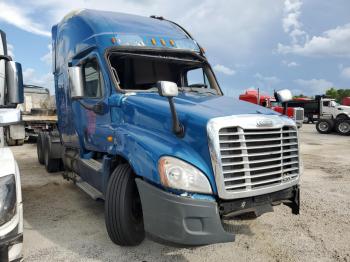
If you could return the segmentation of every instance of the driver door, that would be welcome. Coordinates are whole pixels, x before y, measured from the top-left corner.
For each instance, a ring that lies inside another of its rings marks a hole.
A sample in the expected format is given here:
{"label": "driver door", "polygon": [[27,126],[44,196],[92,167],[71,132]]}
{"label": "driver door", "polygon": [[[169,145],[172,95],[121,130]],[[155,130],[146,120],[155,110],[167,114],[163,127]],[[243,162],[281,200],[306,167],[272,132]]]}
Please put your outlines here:
{"label": "driver door", "polygon": [[109,78],[104,77],[102,69],[97,55],[90,55],[81,62],[84,96],[76,102],[73,108],[73,111],[75,119],[75,126],[76,130],[79,135],[79,140],[80,146],[84,149],[85,153],[92,151],[105,152],[108,146],[106,138],[106,130],[105,130],[110,122],[110,115],[108,105],[108,82],[104,80]]}

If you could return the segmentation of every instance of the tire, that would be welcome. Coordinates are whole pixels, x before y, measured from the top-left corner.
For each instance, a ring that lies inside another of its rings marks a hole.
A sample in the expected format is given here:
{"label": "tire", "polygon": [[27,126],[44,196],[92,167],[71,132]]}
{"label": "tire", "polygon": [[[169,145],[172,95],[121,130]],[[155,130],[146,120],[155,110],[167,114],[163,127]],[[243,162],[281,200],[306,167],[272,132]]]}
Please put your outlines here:
{"label": "tire", "polygon": [[346,115],[344,114],[339,114],[336,118],[336,120],[341,121],[342,120],[346,120],[350,118]]}
{"label": "tire", "polygon": [[45,163],[43,148],[43,141],[44,135],[41,131],[38,135],[37,140],[37,152],[38,162],[42,165],[46,164]]}
{"label": "tire", "polygon": [[334,125],[334,121],[329,119],[320,119],[316,124],[316,128],[319,133],[324,134],[328,134],[332,132]]}
{"label": "tire", "polygon": [[61,163],[60,159],[56,159],[50,158],[50,146],[48,145],[49,139],[48,140],[48,135],[47,133],[44,137],[43,149],[44,157],[44,162],[46,170],[48,173],[52,173],[57,172],[61,170]]}
{"label": "tire", "polygon": [[139,244],[144,240],[145,236],[141,203],[139,195],[135,181],[135,177],[130,166],[127,164],[123,164],[116,167],[109,180],[106,193],[105,206],[105,222],[108,234],[112,241],[116,244],[122,246],[135,246]]}
{"label": "tire", "polygon": [[350,120],[344,120],[340,121],[337,121],[335,128],[337,133],[341,135],[348,136],[350,135]]}
{"label": "tire", "polygon": [[16,140],[16,142],[17,146],[20,146],[24,144],[24,139],[20,139]]}
{"label": "tire", "polygon": [[10,133],[9,129],[6,129],[6,137],[5,137],[7,145],[10,146],[15,146],[16,144],[16,140],[15,140],[10,137]]}

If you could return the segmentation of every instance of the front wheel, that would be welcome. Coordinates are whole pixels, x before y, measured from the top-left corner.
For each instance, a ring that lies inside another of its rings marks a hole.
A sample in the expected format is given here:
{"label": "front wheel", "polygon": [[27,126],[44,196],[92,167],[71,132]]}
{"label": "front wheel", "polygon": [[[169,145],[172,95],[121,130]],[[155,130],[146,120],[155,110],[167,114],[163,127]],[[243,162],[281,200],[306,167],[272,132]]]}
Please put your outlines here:
{"label": "front wheel", "polygon": [[333,121],[328,119],[320,119],[316,124],[316,128],[319,133],[324,134],[328,134],[332,132],[334,125]]}
{"label": "front wheel", "polygon": [[350,120],[342,120],[337,122],[335,127],[338,134],[348,136],[350,135]]}
{"label": "front wheel", "polygon": [[109,180],[107,188],[105,203],[105,221],[108,234],[112,241],[116,244],[122,246],[134,246],[140,244],[145,237],[142,208],[140,198],[135,181],[135,177],[130,166],[127,164],[123,164],[116,167]]}

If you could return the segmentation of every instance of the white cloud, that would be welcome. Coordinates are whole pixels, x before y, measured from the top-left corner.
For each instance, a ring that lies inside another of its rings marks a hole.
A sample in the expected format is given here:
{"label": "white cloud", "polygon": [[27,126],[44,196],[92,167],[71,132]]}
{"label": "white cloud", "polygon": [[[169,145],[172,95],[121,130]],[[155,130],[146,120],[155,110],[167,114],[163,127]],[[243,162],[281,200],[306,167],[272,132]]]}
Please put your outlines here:
{"label": "white cloud", "polygon": [[345,68],[341,68],[341,74],[340,72],[341,77],[348,79],[350,79],[350,67],[343,67]]}
{"label": "white cloud", "polygon": [[216,64],[213,68],[215,71],[226,75],[232,75],[236,74],[236,71],[232,69],[220,64]]}
{"label": "white cloud", "polygon": [[35,34],[46,36],[51,36],[50,32],[43,29],[42,28],[40,24],[36,23],[30,18],[28,13],[25,10],[27,9],[20,7],[22,6],[11,5],[5,2],[0,2],[0,19],[21,29]]}
{"label": "white cloud", "polygon": [[340,57],[350,57],[350,23],[325,31],[321,35],[309,37],[311,36],[302,29],[302,24],[300,21],[302,2],[301,0],[285,0],[284,5],[284,16],[282,22],[283,28],[286,33],[288,33],[291,38],[291,43],[288,45],[278,43],[277,50],[279,53],[286,54],[295,54],[304,56],[319,57],[329,56]]}
{"label": "white cloud", "polygon": [[258,87],[270,88],[271,87],[281,82],[281,81],[278,77],[274,76],[265,76],[259,73],[257,73],[253,76],[257,79],[258,83]]}
{"label": "white cloud", "polygon": [[51,73],[49,73],[41,75],[36,72],[35,69],[31,68],[28,68],[24,70],[23,73],[24,84],[41,86],[44,87],[49,88],[51,93],[52,93],[54,89],[53,84],[54,83],[53,78],[53,74]]}
{"label": "white cloud", "polygon": [[45,26],[45,30],[50,30],[49,26],[59,22],[66,14],[72,10],[82,8],[86,8],[130,13],[147,16],[154,14],[163,16],[168,19],[175,21],[185,27],[208,52],[208,54],[222,52],[225,50],[225,54],[219,59],[223,64],[229,64],[233,58],[242,57],[248,54],[256,53],[258,48],[261,48],[261,43],[256,39],[262,39],[264,35],[268,32],[271,24],[278,20],[283,7],[283,2],[272,0],[253,0],[247,1],[233,0],[229,1],[225,0],[216,0],[218,1],[206,0],[201,1],[193,0],[186,0],[170,1],[156,0],[152,1],[148,0],[135,1],[125,0],[77,0],[73,1],[69,0],[17,0],[16,5],[22,9],[30,11],[34,13],[40,13],[41,23]]}
{"label": "white cloud", "polygon": [[288,67],[296,67],[300,65],[296,62],[292,61],[282,60],[282,64]]}
{"label": "white cloud", "polygon": [[304,92],[304,93],[314,95],[320,94],[324,94],[326,90],[335,85],[331,82],[324,79],[311,79],[307,80],[303,79],[296,79],[294,82],[300,86]]}
{"label": "white cloud", "polygon": [[48,46],[48,51],[49,49],[48,53],[47,53],[43,56],[39,59],[42,61],[46,64],[48,65],[52,65],[52,46],[50,43]]}
{"label": "white cloud", "polygon": [[284,5],[284,16],[282,22],[283,27],[284,31],[290,35],[292,42],[292,43],[296,43],[307,36],[307,35],[302,29],[302,24],[299,20],[301,13],[302,1],[300,0],[285,0]]}
{"label": "white cloud", "polygon": [[324,32],[321,36],[314,36],[303,44],[286,45],[278,44],[278,51],[285,54],[290,53],[307,56],[320,56],[350,57],[350,23],[343,26],[339,26],[334,29],[329,30]]}

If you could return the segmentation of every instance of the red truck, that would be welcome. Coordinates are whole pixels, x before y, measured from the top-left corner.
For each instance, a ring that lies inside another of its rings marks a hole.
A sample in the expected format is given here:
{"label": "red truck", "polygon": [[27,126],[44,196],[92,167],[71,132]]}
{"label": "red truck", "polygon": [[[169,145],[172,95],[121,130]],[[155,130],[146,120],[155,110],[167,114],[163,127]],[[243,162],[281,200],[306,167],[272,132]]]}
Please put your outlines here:
{"label": "red truck", "polygon": [[[279,102],[278,103],[274,97],[268,95],[262,94],[257,90],[247,90],[245,93],[240,95],[239,98],[241,100],[256,104],[258,104],[262,106],[270,108],[273,110],[282,114],[284,114],[284,107]],[[304,110],[303,108],[299,108],[287,107],[285,114],[286,115],[294,120],[299,128],[302,126],[304,119]]]}

